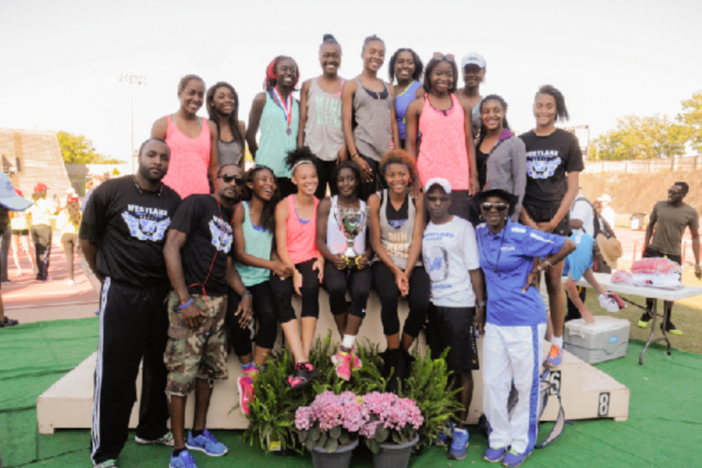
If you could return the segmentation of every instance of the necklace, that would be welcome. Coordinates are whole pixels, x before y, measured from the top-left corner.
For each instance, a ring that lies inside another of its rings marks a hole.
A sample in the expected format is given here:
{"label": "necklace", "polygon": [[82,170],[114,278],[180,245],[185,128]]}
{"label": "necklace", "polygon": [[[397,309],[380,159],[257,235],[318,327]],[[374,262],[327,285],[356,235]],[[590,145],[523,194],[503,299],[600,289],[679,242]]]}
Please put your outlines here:
{"label": "necklace", "polygon": [[292,93],[289,94],[286,103],[282,98],[276,87],[273,89],[274,93],[274,97],[279,105],[283,111],[285,120],[286,120],[288,128],[286,130],[286,135],[291,135],[291,131],[290,124],[291,126],[292,106]]}
{"label": "necklace", "polygon": [[[503,244],[506,235],[503,231],[497,256],[494,264],[488,259],[487,252],[484,248],[483,243],[482,236],[479,237],[480,248],[485,254],[485,260],[488,265],[492,268],[494,273],[501,277],[498,271],[498,266]],[[489,238],[489,231],[487,228],[486,231],[485,236]],[[489,239],[491,244],[492,246],[492,239]]]}
{"label": "necklace", "polygon": [[[144,193],[142,189],[139,185],[137,181],[136,182],[136,178],[133,174],[132,176],[132,180],[140,195],[143,195]],[[161,184],[159,188],[157,196],[161,196],[163,189],[163,184]]]}

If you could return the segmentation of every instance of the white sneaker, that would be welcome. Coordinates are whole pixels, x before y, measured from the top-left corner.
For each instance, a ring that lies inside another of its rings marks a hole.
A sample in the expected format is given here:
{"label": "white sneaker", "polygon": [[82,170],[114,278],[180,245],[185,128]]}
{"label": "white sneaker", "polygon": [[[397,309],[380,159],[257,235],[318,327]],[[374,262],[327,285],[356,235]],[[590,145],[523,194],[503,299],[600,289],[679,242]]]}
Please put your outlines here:
{"label": "white sneaker", "polygon": [[68,280],[67,283],[69,285],[75,285],[75,281],[73,280]]}

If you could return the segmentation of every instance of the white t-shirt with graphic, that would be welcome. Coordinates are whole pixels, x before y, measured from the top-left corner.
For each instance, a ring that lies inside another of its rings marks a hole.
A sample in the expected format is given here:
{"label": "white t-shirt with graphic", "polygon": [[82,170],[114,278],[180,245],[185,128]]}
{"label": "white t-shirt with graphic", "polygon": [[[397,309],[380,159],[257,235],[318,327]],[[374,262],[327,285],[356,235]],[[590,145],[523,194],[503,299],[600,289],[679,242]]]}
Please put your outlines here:
{"label": "white t-shirt with graphic", "polygon": [[431,281],[431,300],[434,305],[445,307],[475,307],[475,296],[469,272],[480,268],[479,257],[474,227],[468,222],[454,215],[450,222],[438,225],[429,222],[425,230],[423,238],[423,254],[424,264]]}

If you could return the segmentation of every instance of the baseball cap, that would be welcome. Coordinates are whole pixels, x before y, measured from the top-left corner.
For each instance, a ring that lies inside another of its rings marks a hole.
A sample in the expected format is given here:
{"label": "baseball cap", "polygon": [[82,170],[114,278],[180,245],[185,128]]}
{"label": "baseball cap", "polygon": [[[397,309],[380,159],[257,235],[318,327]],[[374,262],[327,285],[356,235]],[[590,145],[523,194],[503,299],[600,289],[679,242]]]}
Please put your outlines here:
{"label": "baseball cap", "polygon": [[598,198],[597,197],[597,201],[602,201],[611,202],[611,198],[608,194],[604,194]]}
{"label": "baseball cap", "polygon": [[35,193],[44,191],[49,190],[49,187],[47,186],[43,183],[39,182],[34,186],[33,190]]}
{"label": "baseball cap", "polygon": [[424,190],[426,194],[433,185],[440,185],[447,194],[451,194],[451,185],[446,179],[442,178],[433,178],[426,182]]}
{"label": "baseball cap", "polygon": [[0,172],[0,205],[12,211],[23,211],[30,207],[33,203],[30,201],[17,194],[8,177],[4,173]]}
{"label": "baseball cap", "polygon": [[486,68],[486,62],[483,56],[475,52],[471,52],[463,57],[461,61],[461,69],[465,68],[467,65],[472,64],[476,65],[484,69]]}

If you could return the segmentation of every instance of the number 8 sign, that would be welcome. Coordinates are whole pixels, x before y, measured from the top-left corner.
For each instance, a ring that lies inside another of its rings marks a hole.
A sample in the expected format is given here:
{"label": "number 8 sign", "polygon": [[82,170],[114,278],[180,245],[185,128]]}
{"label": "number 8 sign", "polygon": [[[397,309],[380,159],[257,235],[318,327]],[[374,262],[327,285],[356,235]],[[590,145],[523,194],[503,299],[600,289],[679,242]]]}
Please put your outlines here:
{"label": "number 8 sign", "polygon": [[608,415],[610,403],[610,393],[606,392],[604,393],[600,393],[598,401],[598,417],[605,417]]}

